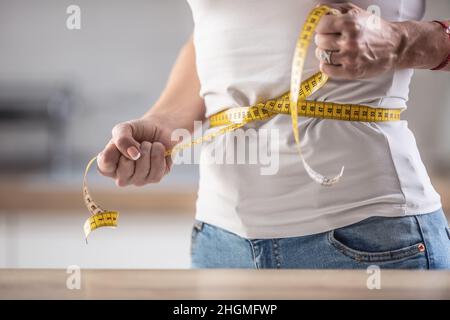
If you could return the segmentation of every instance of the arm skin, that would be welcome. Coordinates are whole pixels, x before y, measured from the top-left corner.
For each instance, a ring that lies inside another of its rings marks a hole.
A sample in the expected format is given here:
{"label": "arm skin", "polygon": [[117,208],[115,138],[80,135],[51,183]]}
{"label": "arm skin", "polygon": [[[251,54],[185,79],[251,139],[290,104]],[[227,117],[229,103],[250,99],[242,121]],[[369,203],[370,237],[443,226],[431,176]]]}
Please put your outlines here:
{"label": "arm skin", "polygon": [[[450,53],[450,40],[444,29],[439,24],[432,22],[409,21],[401,22],[389,22],[380,18],[375,20],[369,12],[350,3],[330,4],[342,13],[338,15],[327,15],[322,18],[316,29],[315,42],[317,46],[316,55],[320,62],[320,69],[331,77],[346,79],[370,78],[391,70],[408,68],[421,69],[431,69],[438,66]],[[331,65],[321,60],[321,54],[324,50],[331,51]],[[450,65],[443,70],[450,71]]]}
{"label": "arm skin", "polygon": [[[439,65],[450,53],[450,41],[449,37],[445,32],[443,27],[434,22],[427,22],[407,21],[405,22],[393,23],[394,27],[401,35],[402,40],[399,46],[398,55],[396,66],[398,68],[431,69]],[[441,71],[450,71],[450,65],[448,65]]]}
{"label": "arm skin", "polygon": [[165,156],[165,152],[177,143],[171,140],[171,135],[174,129],[183,128],[192,131],[195,120],[204,120],[205,108],[203,99],[199,96],[200,82],[196,71],[195,52],[192,36],[181,50],[172,70],[166,86],[156,104],[141,118],[117,124],[112,131],[112,138],[97,158],[98,171],[103,175],[115,179],[117,186],[121,187],[130,185],[141,186],[146,184],[159,182],[169,171],[171,166],[171,157]]}

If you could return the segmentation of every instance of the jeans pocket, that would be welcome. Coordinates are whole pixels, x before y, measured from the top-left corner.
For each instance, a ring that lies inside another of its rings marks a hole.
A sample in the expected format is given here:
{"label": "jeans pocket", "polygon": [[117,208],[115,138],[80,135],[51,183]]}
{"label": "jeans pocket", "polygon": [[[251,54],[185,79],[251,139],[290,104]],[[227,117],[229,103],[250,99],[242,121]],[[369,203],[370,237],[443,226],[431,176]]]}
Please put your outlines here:
{"label": "jeans pocket", "polygon": [[342,228],[334,230],[328,232],[328,240],[332,246],[342,254],[358,262],[373,263],[388,263],[407,259],[415,257],[419,255],[425,255],[425,247],[422,235],[419,227],[414,217],[387,218],[379,217],[372,217],[359,223]]}
{"label": "jeans pocket", "polygon": [[348,257],[358,262],[375,263],[393,262],[409,258],[411,258],[424,252],[425,250],[424,244],[421,242],[408,246],[397,249],[385,251],[364,251],[355,249],[348,246],[344,244],[338,240],[334,237],[334,231],[330,231],[328,235],[330,243],[338,250],[343,254]]}

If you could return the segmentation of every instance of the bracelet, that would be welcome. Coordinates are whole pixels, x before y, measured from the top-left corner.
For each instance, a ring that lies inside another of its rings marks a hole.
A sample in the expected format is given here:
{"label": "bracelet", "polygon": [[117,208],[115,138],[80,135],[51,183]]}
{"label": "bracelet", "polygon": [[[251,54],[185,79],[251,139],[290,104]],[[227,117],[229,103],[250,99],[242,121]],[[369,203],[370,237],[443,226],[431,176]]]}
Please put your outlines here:
{"label": "bracelet", "polygon": [[[450,62],[450,53],[439,65],[434,68],[430,69],[433,70],[438,70],[442,69],[447,66]],[[450,39],[450,26],[445,23],[446,22],[438,21],[435,20],[431,22],[434,22],[438,24],[443,27],[446,33],[449,37],[449,41]]]}

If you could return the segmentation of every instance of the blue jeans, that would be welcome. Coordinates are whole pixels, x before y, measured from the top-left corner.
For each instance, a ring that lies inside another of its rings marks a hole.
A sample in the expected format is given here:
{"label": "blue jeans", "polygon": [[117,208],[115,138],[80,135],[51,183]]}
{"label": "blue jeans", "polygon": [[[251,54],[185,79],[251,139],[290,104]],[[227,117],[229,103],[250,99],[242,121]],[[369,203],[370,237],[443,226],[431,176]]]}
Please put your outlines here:
{"label": "blue jeans", "polygon": [[412,216],[394,217],[372,217],[352,225],[318,234],[296,237],[273,239],[246,239],[215,226],[196,220],[192,231],[191,254],[191,263],[193,268],[298,268],[319,269],[323,268],[346,269],[366,268],[371,265],[376,265],[381,268],[400,269],[450,269],[450,232],[443,210],[439,210],[432,213]]}

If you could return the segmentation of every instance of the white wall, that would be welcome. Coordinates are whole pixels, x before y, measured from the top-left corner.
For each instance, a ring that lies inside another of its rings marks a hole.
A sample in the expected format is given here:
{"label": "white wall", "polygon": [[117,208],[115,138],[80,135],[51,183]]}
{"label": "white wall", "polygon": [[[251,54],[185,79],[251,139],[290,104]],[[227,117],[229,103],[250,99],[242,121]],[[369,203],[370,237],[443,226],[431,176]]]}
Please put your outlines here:
{"label": "white wall", "polygon": [[[406,116],[413,131],[416,135],[417,142],[421,151],[421,154],[429,169],[433,169],[433,166],[443,167],[448,170],[450,167],[450,127],[448,124],[450,121],[450,73],[446,72],[434,72],[426,70],[417,70],[413,79],[410,89],[410,96],[409,109]],[[427,10],[424,20],[428,21],[435,20],[450,20],[450,0],[427,0]]]}
{"label": "white wall", "polygon": [[[164,85],[172,64],[180,48],[192,31],[193,27],[190,9],[184,0],[69,0],[0,0],[0,90],[14,94],[27,95],[26,87],[41,86],[52,86],[56,87],[67,84],[74,87],[78,94],[78,110],[73,116],[69,130],[72,138],[69,142],[75,150],[75,154],[84,160],[95,152],[106,142],[113,124],[141,115],[157,98]],[[69,31],[66,27],[66,7],[74,2],[81,7],[82,29],[78,31]]]}

